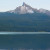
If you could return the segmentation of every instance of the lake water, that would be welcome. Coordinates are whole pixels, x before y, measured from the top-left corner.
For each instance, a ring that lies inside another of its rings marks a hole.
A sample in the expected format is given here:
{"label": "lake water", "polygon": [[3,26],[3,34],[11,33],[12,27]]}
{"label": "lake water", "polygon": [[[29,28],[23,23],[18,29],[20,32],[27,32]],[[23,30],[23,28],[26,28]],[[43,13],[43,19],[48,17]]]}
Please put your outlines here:
{"label": "lake water", "polygon": [[50,32],[0,32],[0,49],[8,49],[8,48],[12,50],[14,49],[12,48],[18,48],[18,49],[22,48],[27,49],[33,49],[37,50],[40,49],[44,50],[50,48]]}

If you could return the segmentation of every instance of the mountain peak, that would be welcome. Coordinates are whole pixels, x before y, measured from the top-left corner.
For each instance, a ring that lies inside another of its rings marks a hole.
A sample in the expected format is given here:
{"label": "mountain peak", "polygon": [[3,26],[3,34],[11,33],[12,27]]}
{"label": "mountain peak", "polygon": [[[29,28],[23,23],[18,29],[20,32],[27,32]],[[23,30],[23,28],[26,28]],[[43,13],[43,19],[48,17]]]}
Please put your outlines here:
{"label": "mountain peak", "polygon": [[27,5],[24,1],[22,6],[26,6]]}
{"label": "mountain peak", "polygon": [[33,13],[38,11],[34,8],[33,8],[24,2],[23,2],[22,6],[20,6],[15,9],[11,11],[8,12],[12,13],[16,13],[17,15],[17,13],[19,14],[23,14],[30,13],[28,14]]}

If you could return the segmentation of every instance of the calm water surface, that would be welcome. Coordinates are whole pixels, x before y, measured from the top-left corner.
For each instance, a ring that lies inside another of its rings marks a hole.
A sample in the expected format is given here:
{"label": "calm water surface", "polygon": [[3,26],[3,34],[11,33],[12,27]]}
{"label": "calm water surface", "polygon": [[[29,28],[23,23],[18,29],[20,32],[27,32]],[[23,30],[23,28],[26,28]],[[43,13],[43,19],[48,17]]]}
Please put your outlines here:
{"label": "calm water surface", "polygon": [[17,49],[22,48],[31,49],[29,48],[33,49],[38,50],[38,49],[45,50],[49,48],[50,48],[50,32],[0,32],[0,49],[5,49],[9,48],[9,49],[13,50],[13,48],[19,48]]}

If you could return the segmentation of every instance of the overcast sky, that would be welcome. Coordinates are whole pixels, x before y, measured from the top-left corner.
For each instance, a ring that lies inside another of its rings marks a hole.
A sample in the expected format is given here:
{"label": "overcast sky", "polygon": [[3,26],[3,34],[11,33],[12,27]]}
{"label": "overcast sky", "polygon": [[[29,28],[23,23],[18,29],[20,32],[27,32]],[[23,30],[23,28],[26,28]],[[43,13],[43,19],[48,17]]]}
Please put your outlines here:
{"label": "overcast sky", "polygon": [[49,10],[50,10],[50,0],[0,0],[0,12],[2,12],[15,9],[17,7],[22,5],[23,3],[24,2],[34,8],[38,8],[36,9],[43,8]]}

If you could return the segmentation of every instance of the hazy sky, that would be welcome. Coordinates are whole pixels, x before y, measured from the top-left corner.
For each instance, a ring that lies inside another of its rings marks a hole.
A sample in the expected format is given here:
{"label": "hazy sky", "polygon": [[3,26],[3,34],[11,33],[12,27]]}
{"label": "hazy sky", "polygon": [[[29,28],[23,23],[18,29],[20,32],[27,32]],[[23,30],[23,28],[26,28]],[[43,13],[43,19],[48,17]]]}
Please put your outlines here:
{"label": "hazy sky", "polygon": [[50,0],[0,0],[0,12],[3,11],[1,12],[5,11],[12,10],[19,6],[21,6],[23,3],[24,2],[34,8],[39,8],[37,9],[42,8],[50,10]]}

